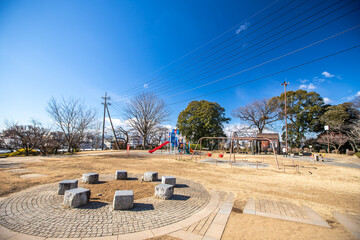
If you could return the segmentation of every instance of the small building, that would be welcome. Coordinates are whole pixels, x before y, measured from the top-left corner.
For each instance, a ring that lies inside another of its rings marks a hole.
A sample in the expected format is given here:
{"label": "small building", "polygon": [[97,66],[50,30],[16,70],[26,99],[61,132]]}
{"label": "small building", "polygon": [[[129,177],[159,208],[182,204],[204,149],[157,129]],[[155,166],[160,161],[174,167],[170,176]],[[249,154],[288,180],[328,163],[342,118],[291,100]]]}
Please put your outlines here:
{"label": "small building", "polygon": [[[264,152],[268,152],[269,150],[277,152],[277,154],[280,154],[281,153],[280,148],[280,138],[278,133],[258,133],[256,136],[257,139],[255,141],[255,152],[259,153]],[[276,149],[272,149],[273,147],[269,140],[273,141],[274,147]],[[262,137],[265,140],[261,140]]]}

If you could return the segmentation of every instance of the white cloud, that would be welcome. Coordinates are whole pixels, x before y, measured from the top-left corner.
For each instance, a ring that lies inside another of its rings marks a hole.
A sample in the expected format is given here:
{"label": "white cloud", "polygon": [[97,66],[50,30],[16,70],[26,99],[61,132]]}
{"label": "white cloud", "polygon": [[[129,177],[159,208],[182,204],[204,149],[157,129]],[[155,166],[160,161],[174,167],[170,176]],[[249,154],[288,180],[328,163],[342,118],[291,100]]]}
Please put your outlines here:
{"label": "white cloud", "polygon": [[[124,120],[113,118],[111,119],[114,126],[114,128],[119,126],[124,128],[127,129],[129,128],[128,121],[129,120]],[[108,117],[105,118],[106,124],[108,126],[110,126],[110,121]]]}
{"label": "white cloud", "polygon": [[350,101],[357,97],[360,97],[360,91],[359,91],[355,94],[344,98],[347,100]]}
{"label": "white cloud", "polygon": [[308,90],[312,90],[316,89],[316,86],[314,84],[310,83],[308,86]]}
{"label": "white cloud", "polygon": [[323,99],[325,104],[329,104],[333,102],[330,98],[324,97]]}
{"label": "white cloud", "polygon": [[143,86],[144,88],[148,88],[149,85],[148,84],[144,84]]}
{"label": "white cloud", "polygon": [[302,89],[306,90],[307,89],[307,85],[305,84],[303,84],[299,86],[299,89]]}
{"label": "white cloud", "polygon": [[299,88],[300,89],[307,90],[310,91],[308,90],[312,90],[316,89],[316,87],[313,83],[311,83],[307,85],[305,84],[301,84]]}
{"label": "white cloud", "polygon": [[323,78],[315,77],[313,79],[313,83],[314,83],[318,84],[327,81]]}
{"label": "white cloud", "polygon": [[306,79],[299,79],[298,81],[303,84],[308,82],[310,80]]}
{"label": "white cloud", "polygon": [[239,26],[240,27],[236,30],[236,34],[238,34],[246,30],[248,29],[246,28],[248,28],[250,24],[247,22],[243,24]]}
{"label": "white cloud", "polygon": [[328,73],[330,72],[325,71],[321,73],[323,74],[322,75],[327,78],[331,78],[335,76],[335,75]]}

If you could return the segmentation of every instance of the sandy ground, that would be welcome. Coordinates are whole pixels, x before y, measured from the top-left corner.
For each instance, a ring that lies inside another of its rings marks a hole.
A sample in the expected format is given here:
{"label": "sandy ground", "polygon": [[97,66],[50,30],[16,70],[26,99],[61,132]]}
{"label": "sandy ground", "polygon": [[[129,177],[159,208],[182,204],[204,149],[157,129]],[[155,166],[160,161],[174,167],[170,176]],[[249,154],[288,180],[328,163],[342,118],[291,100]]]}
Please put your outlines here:
{"label": "sandy ground", "polygon": [[[114,174],[116,170],[124,169],[130,173],[139,174],[149,171],[157,171],[161,175],[172,175],[189,179],[203,184],[208,190],[213,189],[234,193],[236,197],[235,205],[222,239],[353,239],[351,235],[333,218],[334,211],[360,214],[360,170],[356,169],[318,164],[311,162],[300,162],[295,159],[295,163],[300,165],[300,173],[296,172],[294,168],[286,168],[286,173],[281,169],[277,169],[275,160],[273,156],[247,156],[247,161],[263,161],[270,164],[269,168],[261,169],[232,167],[228,165],[214,165],[191,161],[189,156],[185,156],[180,160],[176,160],[174,156],[165,155],[135,154],[133,150],[130,157],[126,157],[124,152],[103,155],[83,156],[77,156],[62,158],[44,158],[40,161],[26,162],[26,159],[17,167],[29,169],[36,173],[49,175],[45,177],[30,179],[23,179],[18,176],[24,173],[6,172],[6,159],[0,159],[0,196],[5,196],[37,184],[60,181],[64,179],[80,178],[84,172],[97,172],[101,174]],[[305,205],[310,207],[321,215],[330,225],[332,229],[243,214],[242,210],[249,197],[288,201],[298,205]],[[292,159],[279,159],[280,164],[291,164]],[[167,236],[163,239],[174,239]]]}
{"label": "sandy ground", "polygon": [[130,180],[119,180],[105,181],[101,181],[97,184],[91,184],[79,183],[79,187],[83,187],[87,189],[90,189],[91,193],[91,200],[96,200],[102,202],[112,202],[114,197],[115,190],[132,190],[134,194],[134,199],[136,200],[144,198],[151,197],[154,195],[154,191],[155,185],[159,184],[159,182],[141,182],[137,179],[132,179]]}

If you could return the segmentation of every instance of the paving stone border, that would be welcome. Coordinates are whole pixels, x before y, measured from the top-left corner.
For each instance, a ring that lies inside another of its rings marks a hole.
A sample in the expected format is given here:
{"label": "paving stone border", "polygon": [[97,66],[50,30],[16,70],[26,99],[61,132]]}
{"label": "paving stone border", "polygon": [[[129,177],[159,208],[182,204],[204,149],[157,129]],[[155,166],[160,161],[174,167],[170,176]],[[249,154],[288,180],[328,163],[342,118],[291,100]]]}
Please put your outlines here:
{"label": "paving stone border", "polygon": [[[56,238],[89,238],[143,232],[151,229],[156,232],[155,230],[176,224],[188,218],[194,214],[201,212],[211,199],[210,195],[202,185],[185,179],[178,178],[178,188],[175,188],[174,195],[171,200],[160,200],[153,197],[136,200],[133,210],[121,211],[111,211],[111,203],[107,204],[100,202],[93,201],[85,206],[75,209],[64,209],[62,206],[63,196],[57,195],[57,191],[58,183],[44,185],[31,189],[31,191],[26,191],[15,194],[7,198],[0,200],[0,224],[5,227],[13,231],[41,237]],[[113,175],[109,175],[107,179],[113,179]]]}
{"label": "paving stone border", "polygon": [[243,213],[273,218],[289,221],[297,222],[315,225],[330,228],[327,222],[322,219],[320,215],[318,215],[315,211],[310,208],[306,206],[300,207],[296,205],[289,202],[276,201],[265,199],[259,199],[249,198],[244,208]]}

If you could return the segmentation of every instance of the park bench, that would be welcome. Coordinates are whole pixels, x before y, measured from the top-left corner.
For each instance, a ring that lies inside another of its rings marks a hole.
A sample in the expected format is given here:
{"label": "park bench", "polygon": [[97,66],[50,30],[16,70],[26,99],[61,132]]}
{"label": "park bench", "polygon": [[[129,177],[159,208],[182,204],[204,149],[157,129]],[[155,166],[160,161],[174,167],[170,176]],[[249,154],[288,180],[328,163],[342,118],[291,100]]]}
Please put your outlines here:
{"label": "park bench", "polygon": [[176,178],[172,176],[162,176],[162,184],[168,184],[174,186],[176,185]]}
{"label": "park bench", "polygon": [[75,208],[86,204],[89,202],[91,193],[89,189],[81,188],[77,188],[65,191],[64,200],[64,206],[66,207]]}
{"label": "park bench", "polygon": [[127,178],[127,171],[123,170],[117,170],[115,174],[115,179],[118,180],[126,180]]}
{"label": "park bench", "polygon": [[174,186],[169,184],[160,184],[156,186],[155,187],[155,197],[166,200],[171,198],[173,195],[174,190]]}
{"label": "park bench", "polygon": [[121,191],[116,191],[114,196],[113,203],[113,209],[116,210],[125,210],[133,208],[134,204],[134,194],[132,190],[123,190]]}

